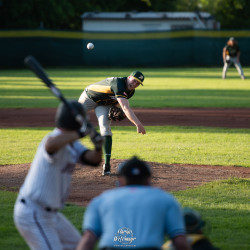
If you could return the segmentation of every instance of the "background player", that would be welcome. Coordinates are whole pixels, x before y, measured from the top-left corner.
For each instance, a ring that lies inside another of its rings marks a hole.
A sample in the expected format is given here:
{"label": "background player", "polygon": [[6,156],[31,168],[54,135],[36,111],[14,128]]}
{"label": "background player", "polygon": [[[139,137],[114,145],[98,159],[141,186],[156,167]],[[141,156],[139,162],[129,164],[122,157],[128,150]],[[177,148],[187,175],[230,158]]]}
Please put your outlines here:
{"label": "background player", "polygon": [[233,63],[241,77],[241,79],[243,79],[244,81],[245,78],[242,67],[240,63],[240,49],[237,42],[234,37],[231,37],[228,41],[226,45],[223,49],[223,59],[224,65],[223,69],[222,78],[225,79],[227,71],[231,64]]}
{"label": "background player", "polygon": [[[14,209],[14,220],[17,228],[31,249],[53,249],[57,250],[64,249],[75,249],[81,237],[79,232],[74,227],[58,210],[62,208],[68,196],[73,171],[76,163],[85,163],[89,165],[96,166],[102,161],[102,140],[100,136],[90,125],[87,120],[83,106],[76,101],[70,101],[70,103],[85,120],[82,127],[64,104],[59,105],[56,115],[56,123],[57,127],[43,139],[38,148],[30,169],[20,190]],[[90,150],[83,146],[78,139],[87,135],[89,134],[93,143],[95,146],[95,150]]]}
{"label": "background player", "polygon": [[142,134],[146,134],[144,127],[133,111],[130,107],[128,99],[134,95],[136,89],[139,85],[143,85],[144,77],[142,73],[138,71],[133,71],[130,76],[126,77],[114,77],[108,78],[102,81],[92,84],[85,88],[78,101],[83,104],[87,111],[91,110],[95,110],[96,115],[98,120],[101,135],[105,137],[104,144],[104,156],[103,175],[110,175],[110,162],[112,147],[112,141],[111,122],[108,118],[109,110],[111,106],[119,104],[122,109],[127,117],[137,128],[137,132]]}
{"label": "background player", "polygon": [[111,190],[106,191],[102,194],[92,200],[84,215],[83,226],[84,234],[78,246],[77,250],[92,250],[99,238],[99,249],[161,249],[165,236],[168,235],[173,241],[175,247],[179,250],[184,250],[189,249],[186,239],[185,232],[185,227],[182,212],[179,204],[172,195],[158,188],[150,187],[151,179],[151,168],[144,162],[135,157],[118,165],[118,179],[121,187]]}

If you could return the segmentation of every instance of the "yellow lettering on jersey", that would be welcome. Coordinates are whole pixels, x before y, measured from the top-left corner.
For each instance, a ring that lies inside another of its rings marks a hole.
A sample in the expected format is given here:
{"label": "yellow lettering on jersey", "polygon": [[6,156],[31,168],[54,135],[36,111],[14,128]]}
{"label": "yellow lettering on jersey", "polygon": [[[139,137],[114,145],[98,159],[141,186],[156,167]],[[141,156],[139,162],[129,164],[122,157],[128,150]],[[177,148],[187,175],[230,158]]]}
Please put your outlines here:
{"label": "yellow lettering on jersey", "polygon": [[88,90],[92,90],[93,91],[102,93],[111,94],[113,93],[110,88],[110,86],[98,85],[90,85],[88,88]]}

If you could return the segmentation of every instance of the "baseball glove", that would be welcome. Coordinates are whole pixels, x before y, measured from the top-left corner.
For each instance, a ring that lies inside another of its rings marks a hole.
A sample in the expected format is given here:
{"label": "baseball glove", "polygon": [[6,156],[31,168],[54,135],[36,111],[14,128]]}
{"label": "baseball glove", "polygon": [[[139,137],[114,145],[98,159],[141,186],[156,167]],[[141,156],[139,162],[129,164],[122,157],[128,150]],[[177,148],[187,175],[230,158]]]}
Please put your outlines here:
{"label": "baseball glove", "polygon": [[230,61],[230,57],[228,56],[226,56],[226,63],[228,63],[229,65]]}
{"label": "baseball glove", "polygon": [[108,118],[110,120],[116,121],[120,121],[126,118],[126,116],[122,109],[116,106],[112,106],[109,111]]}

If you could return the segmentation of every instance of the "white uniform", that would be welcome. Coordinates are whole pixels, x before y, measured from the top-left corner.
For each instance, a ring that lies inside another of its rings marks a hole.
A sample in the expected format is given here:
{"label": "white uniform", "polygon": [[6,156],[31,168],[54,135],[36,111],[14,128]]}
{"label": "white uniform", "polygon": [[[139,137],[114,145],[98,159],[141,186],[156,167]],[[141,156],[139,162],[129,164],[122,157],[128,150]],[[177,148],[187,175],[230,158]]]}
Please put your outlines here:
{"label": "white uniform", "polygon": [[225,62],[224,65],[222,74],[222,78],[225,79],[226,77],[227,71],[228,69],[231,65],[233,63],[242,79],[244,79],[245,78],[243,70],[241,64],[238,60],[237,57],[233,57],[227,56],[227,61],[228,59],[229,63]]}
{"label": "white uniform", "polygon": [[67,145],[51,156],[45,151],[45,143],[48,137],[57,135],[61,133],[59,129],[55,129],[52,133],[44,138],[39,146],[27,176],[20,190],[14,209],[14,218],[15,224],[20,233],[24,238],[31,249],[75,249],[81,236],[75,227],[60,213],[57,210],[63,207],[64,203],[68,196],[71,182],[72,175],[75,165],[79,160],[80,155],[87,150],[79,141],[75,141],[71,145]]}

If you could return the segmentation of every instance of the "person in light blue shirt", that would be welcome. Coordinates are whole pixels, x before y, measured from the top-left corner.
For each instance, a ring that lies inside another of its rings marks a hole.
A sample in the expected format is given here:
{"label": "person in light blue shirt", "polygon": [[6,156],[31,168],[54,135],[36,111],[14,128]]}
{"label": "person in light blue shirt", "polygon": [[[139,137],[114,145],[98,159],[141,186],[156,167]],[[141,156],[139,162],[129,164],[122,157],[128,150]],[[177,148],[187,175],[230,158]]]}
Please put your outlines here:
{"label": "person in light blue shirt", "polygon": [[183,215],[180,205],[172,195],[159,188],[150,186],[152,171],[148,164],[135,157],[118,165],[118,171],[117,169],[119,187],[111,190],[106,191],[92,200],[89,205],[84,215],[83,226],[84,233],[78,245],[78,250],[83,249],[93,249],[99,239],[99,249],[105,250],[120,249],[161,249],[166,236],[172,239],[174,246],[179,250],[184,250],[189,249],[186,239],[186,234]]}

